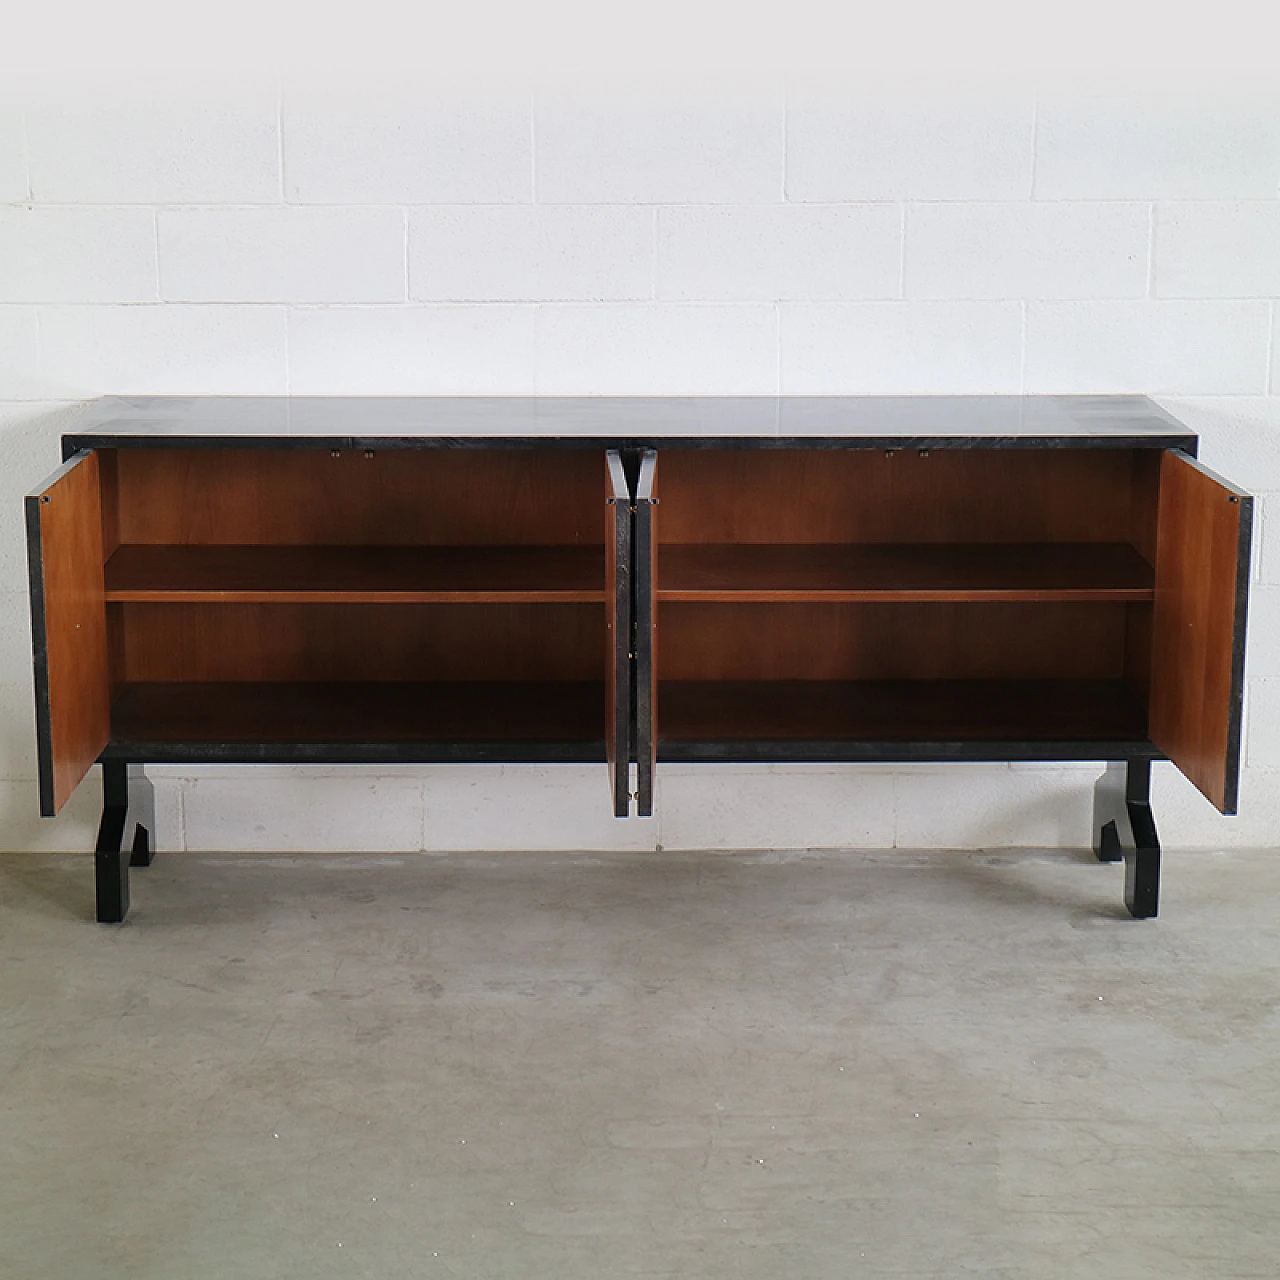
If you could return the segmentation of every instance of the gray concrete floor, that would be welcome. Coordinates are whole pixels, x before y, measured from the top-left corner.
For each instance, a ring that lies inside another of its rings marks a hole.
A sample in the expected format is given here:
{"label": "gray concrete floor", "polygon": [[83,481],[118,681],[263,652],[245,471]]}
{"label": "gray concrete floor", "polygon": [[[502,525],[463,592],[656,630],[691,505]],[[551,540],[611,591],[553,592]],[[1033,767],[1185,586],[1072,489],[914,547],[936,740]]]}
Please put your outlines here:
{"label": "gray concrete floor", "polygon": [[0,1276],[131,1280],[670,1277],[797,1280],[856,1277],[1274,1277],[1280,1273],[1280,859],[1268,853],[1169,855],[1161,920],[1133,923],[1120,908],[1122,872],[1077,853],[803,855],[165,856],[134,876],[134,913],[124,927],[93,925],[88,857],[10,855],[0,859]]}

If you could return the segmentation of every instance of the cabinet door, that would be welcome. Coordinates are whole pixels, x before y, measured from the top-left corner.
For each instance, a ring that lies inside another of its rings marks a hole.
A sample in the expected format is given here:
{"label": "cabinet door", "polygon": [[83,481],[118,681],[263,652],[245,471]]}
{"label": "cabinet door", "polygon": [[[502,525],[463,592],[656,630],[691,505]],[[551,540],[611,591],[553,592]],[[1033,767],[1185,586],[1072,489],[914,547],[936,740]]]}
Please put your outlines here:
{"label": "cabinet door", "polygon": [[84,451],[71,458],[35,492],[25,497],[32,620],[41,814],[56,815],[102,751],[110,738],[110,683],[105,614],[102,515],[98,454]]}
{"label": "cabinet door", "polygon": [[1239,769],[1245,628],[1252,524],[1252,498],[1178,450],[1162,454],[1157,536],[1149,727],[1151,739],[1223,814],[1236,813]]}
{"label": "cabinet door", "polygon": [[615,817],[626,817],[630,813],[629,776],[631,720],[632,570],[632,525],[629,487],[620,454],[609,450],[606,454],[606,598],[607,620],[606,690],[606,750]]}
{"label": "cabinet door", "polygon": [[657,730],[655,570],[656,544],[655,518],[658,501],[656,487],[657,453],[646,450],[642,456],[636,491],[634,553],[636,582],[635,631],[636,709],[637,813],[641,816],[652,816],[657,746]]}

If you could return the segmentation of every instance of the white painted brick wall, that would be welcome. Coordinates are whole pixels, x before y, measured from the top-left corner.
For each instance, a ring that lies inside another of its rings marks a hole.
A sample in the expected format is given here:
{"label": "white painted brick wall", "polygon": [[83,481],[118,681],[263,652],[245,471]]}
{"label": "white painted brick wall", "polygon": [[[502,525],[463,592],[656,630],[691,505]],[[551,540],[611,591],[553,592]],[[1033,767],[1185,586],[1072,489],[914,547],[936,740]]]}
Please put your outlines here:
{"label": "white painted brick wall", "polygon": [[22,111],[18,107],[5,102],[0,102],[0,201],[4,202],[26,200],[28,192]]}
{"label": "white painted brick wall", "polygon": [[781,349],[782,391],[789,394],[1017,393],[1020,389],[1023,315],[1019,304],[1012,302],[893,302],[794,304],[782,306]]}
{"label": "white painted brick wall", "polygon": [[1227,295],[1243,298],[1272,298],[1280,295],[1280,202],[1209,202],[1169,203],[1158,206],[1155,242],[1155,280],[1157,296],[1171,298],[1212,298]]}
{"label": "white painted brick wall", "polygon": [[287,199],[306,203],[359,204],[490,203],[531,200],[530,89],[508,83],[441,85],[436,75],[387,82],[291,83],[284,86],[282,113],[283,188]]}
{"label": "white painted brick wall", "polygon": [[405,215],[399,208],[273,207],[254,209],[212,209],[160,210],[158,220],[161,297],[167,301],[203,302],[388,303],[406,300]]}
{"label": "white painted brick wall", "polygon": [[1150,206],[1141,203],[1025,202],[1014,203],[931,203],[907,207],[904,294],[911,299],[1082,299],[1145,298],[1148,289],[1150,228]]}
{"label": "white painted brick wall", "polygon": [[646,81],[624,78],[619,82],[588,87],[539,86],[534,98],[536,199],[550,203],[774,203],[781,198],[784,179],[784,98],[781,83],[724,83],[715,87],[667,78]]}
{"label": "white painted brick wall", "polygon": [[790,86],[787,104],[787,199],[794,201],[958,200],[1026,200],[1031,189],[1034,104],[1030,94],[1011,97],[972,93],[955,97],[859,88],[856,78],[847,76],[838,81],[797,81]]}
{"label": "white painted brick wall", "polygon": [[145,208],[104,208],[65,206],[0,206],[0,296],[10,303],[130,303],[158,300],[155,213]]}
{"label": "white painted brick wall", "polygon": [[534,390],[535,307],[529,306],[440,306],[295,308],[289,315],[289,387],[294,394],[531,394]]}
{"label": "white painted brick wall", "polygon": [[683,206],[661,209],[658,220],[657,296],[664,299],[776,301],[897,298],[901,290],[902,220],[898,206],[887,204],[816,206],[781,204],[762,206]]}
{"label": "white painted brick wall", "polygon": [[1257,395],[1266,390],[1269,307],[1262,301],[1144,301],[1030,302],[1027,307],[1025,386],[1027,393],[1088,393],[1103,385],[1112,391],[1197,395]]}
{"label": "white painted brick wall", "polygon": [[0,302],[0,382],[10,399],[25,400],[38,398],[42,392],[39,365],[39,328],[35,308],[5,305]]}
{"label": "white painted brick wall", "polygon": [[215,90],[206,86],[198,93],[175,92],[172,87],[145,86],[137,76],[126,76],[86,88],[70,80],[29,101],[25,114],[31,191],[35,201],[68,204],[269,203],[279,200],[278,94],[272,84],[244,82]]}
{"label": "white painted brick wall", "polygon": [[39,383],[45,395],[60,398],[92,396],[105,386],[157,394],[208,393],[243,394],[282,394],[286,389],[284,309],[251,306],[174,304],[161,306],[68,306],[39,308]]}
{"label": "white painted brick wall", "polygon": [[484,207],[456,206],[413,209],[409,215],[409,294],[415,299],[434,301],[512,301],[641,300],[653,297],[655,212],[631,206],[513,205]]}
{"label": "white painted brick wall", "polygon": [[590,307],[579,305],[549,305],[537,309],[537,391],[544,394],[642,394],[660,384],[670,394],[772,394],[778,392],[776,308],[766,304],[702,305],[664,303],[633,307],[619,304]]}
{"label": "white painted brick wall", "polygon": [[1240,94],[1189,87],[1181,92],[1166,89],[1138,94],[1051,93],[1042,96],[1038,105],[1034,196],[1038,199],[1205,200],[1276,199],[1280,164],[1280,92]]}
{"label": "white painted brick wall", "polygon": [[[612,817],[607,795],[601,804],[602,770],[583,766],[506,765],[483,769],[463,766],[445,766],[429,770],[423,782],[424,847],[442,851],[509,849],[515,847],[538,850],[652,849],[657,841],[657,819],[618,821]],[[513,840],[513,828],[519,826],[519,841]]]}
{"label": "white painted brick wall", "polygon": [[[1204,460],[1258,494],[1241,816],[1225,821],[1169,766],[1156,767],[1156,808],[1166,843],[1203,847],[1273,843],[1280,820],[1280,132],[1280,94],[1255,90],[966,89],[959,85],[868,87],[864,79],[693,76],[533,82],[398,75],[379,79],[262,77],[182,86],[138,77],[9,85],[0,101],[0,848],[89,848],[98,812],[94,779],[55,822],[37,818],[22,495],[53,467],[71,400],[106,393],[728,393],[1149,392],[1201,433]],[[661,771],[658,818],[622,823],[609,818],[603,770],[579,768],[155,769],[166,846],[198,849],[635,848],[1086,844],[1090,766],[993,766],[938,768],[773,767]]]}

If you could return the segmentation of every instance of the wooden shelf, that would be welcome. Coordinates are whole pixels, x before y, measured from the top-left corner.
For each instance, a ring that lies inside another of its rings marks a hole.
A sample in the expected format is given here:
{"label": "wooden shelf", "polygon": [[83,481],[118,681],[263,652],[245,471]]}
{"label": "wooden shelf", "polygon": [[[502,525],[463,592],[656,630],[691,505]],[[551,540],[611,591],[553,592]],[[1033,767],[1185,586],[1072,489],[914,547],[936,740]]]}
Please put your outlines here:
{"label": "wooden shelf", "polygon": [[220,603],[587,603],[605,600],[604,546],[343,546],[121,545],[108,560],[105,573],[107,602]]}
{"label": "wooden shelf", "polygon": [[1153,600],[1154,570],[1132,546],[1120,543],[913,543],[823,544],[668,544],[658,548],[657,599],[661,602],[1143,602]]}
{"label": "wooden shelf", "polygon": [[913,742],[1008,741],[1139,741],[1147,739],[1146,713],[1126,682],[1119,680],[897,680],[879,681],[661,681],[658,686],[657,726],[660,743],[731,741],[909,741]]}
{"label": "wooden shelf", "polygon": [[257,682],[181,683],[138,683],[122,685],[112,705],[112,745],[175,743],[230,744],[528,743],[599,744],[594,754],[603,759],[605,691],[603,682],[470,682],[261,683]]}

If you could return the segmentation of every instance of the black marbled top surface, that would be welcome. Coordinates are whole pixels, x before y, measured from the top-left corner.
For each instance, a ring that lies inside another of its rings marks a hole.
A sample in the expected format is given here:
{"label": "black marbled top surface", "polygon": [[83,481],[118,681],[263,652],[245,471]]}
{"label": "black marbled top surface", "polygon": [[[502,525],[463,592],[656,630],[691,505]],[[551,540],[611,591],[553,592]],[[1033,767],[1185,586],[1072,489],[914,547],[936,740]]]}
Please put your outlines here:
{"label": "black marbled top surface", "polygon": [[64,453],[87,447],[166,445],[241,447],[547,447],[841,447],[982,448],[1177,447],[1195,453],[1196,434],[1144,396],[973,396],[942,396],[400,397],[112,396],[86,403],[64,441]]}

